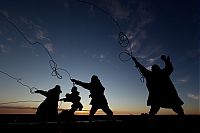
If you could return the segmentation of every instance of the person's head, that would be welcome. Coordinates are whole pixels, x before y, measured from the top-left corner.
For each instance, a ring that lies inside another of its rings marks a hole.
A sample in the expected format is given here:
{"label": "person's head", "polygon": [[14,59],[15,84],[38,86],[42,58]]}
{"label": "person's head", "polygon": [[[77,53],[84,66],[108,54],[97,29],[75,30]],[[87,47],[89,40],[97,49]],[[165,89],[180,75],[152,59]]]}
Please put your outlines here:
{"label": "person's head", "polygon": [[55,92],[62,93],[61,89],[59,85],[56,85],[53,89]]}
{"label": "person's head", "polygon": [[62,92],[59,85],[56,85],[55,87],[49,90],[48,91],[48,96],[53,98],[54,97],[55,98],[61,94],[59,93],[63,93]]}
{"label": "person's head", "polygon": [[73,86],[71,90],[71,92],[77,92],[77,87],[75,86]]}
{"label": "person's head", "polygon": [[159,65],[155,64],[154,65],[153,64],[151,68],[152,72],[156,72],[160,71],[160,69]]}
{"label": "person's head", "polygon": [[73,86],[71,90],[72,93],[76,95],[79,95],[79,91],[78,93],[77,88],[76,86]]}
{"label": "person's head", "polygon": [[91,80],[91,82],[98,82],[99,81],[98,76],[94,75],[92,75]]}
{"label": "person's head", "polygon": [[68,94],[67,92],[65,95],[66,98],[69,98],[70,96],[69,92]]}

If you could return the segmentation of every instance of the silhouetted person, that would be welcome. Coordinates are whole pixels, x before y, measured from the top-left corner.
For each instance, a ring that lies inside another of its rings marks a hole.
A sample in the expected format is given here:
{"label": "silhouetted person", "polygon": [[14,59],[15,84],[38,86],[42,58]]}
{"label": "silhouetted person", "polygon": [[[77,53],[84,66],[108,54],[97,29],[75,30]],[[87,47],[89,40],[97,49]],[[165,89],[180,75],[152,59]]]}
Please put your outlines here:
{"label": "silhouetted person", "polygon": [[70,95],[69,93],[66,93],[65,98],[60,99],[60,101],[68,102],[72,102],[71,108],[68,110],[63,110],[59,115],[59,121],[63,121],[67,122],[76,120],[73,118],[75,118],[74,115],[75,111],[78,111],[76,110],[82,111],[83,106],[80,101],[81,99],[80,95],[79,97],[79,92],[77,91],[77,87],[75,86],[73,86],[71,90],[71,91]]}
{"label": "silhouetted person", "polygon": [[65,98],[60,99],[60,101],[68,102],[72,102],[71,109],[70,108],[69,113],[74,114],[75,111],[77,110],[82,111],[83,106],[80,101],[81,99],[80,95],[79,97],[79,92],[77,91],[77,87],[73,86],[71,90],[71,94],[67,93],[66,92]]}
{"label": "silhouetted person", "polygon": [[47,97],[46,98],[39,106],[38,106],[36,114],[37,118],[41,121],[57,121],[58,113],[58,106],[59,96],[62,91],[61,90],[59,85],[56,85],[55,87],[47,91],[40,90],[36,90],[35,93],[39,93]]}
{"label": "silhouetted person", "polygon": [[146,80],[146,86],[148,89],[149,94],[147,102],[147,106],[151,106],[149,113],[149,115],[153,115],[157,114],[157,113],[161,107],[164,108],[169,108],[171,109],[179,115],[184,115],[184,112],[182,106],[184,104],[182,100],[180,99],[174,86],[170,78],[170,74],[172,73],[173,69],[173,67],[169,56],[162,55],[161,58],[161,60],[163,60],[165,64],[165,66],[162,70],[157,64],[152,65],[151,70],[151,71],[147,69],[137,61],[135,57],[132,57],[132,61],[133,60]]}
{"label": "silhouetted person", "polygon": [[104,94],[105,89],[102,85],[100,81],[96,75],[94,75],[91,77],[91,81],[90,83],[86,83],[78,80],[72,79],[70,80],[73,82],[78,85],[83,87],[84,88],[89,90],[90,92],[90,93],[89,97],[91,98],[91,102],[90,103],[92,106],[90,110],[90,118],[92,118],[98,109],[102,109],[109,117],[112,117],[113,115],[113,113],[109,107],[108,104],[107,100]]}

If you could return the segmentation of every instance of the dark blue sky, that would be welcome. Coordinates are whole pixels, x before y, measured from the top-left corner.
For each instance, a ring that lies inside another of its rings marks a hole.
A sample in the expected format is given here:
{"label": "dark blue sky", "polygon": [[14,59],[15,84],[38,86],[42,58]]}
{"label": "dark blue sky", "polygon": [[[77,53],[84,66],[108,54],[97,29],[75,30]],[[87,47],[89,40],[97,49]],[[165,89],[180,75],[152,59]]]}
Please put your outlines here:
{"label": "dark blue sky", "polygon": [[[89,0],[86,2],[75,0],[49,0],[31,0],[27,1],[5,0],[0,0],[0,13],[7,17],[6,19],[0,15],[0,59],[1,63],[0,70],[6,72],[14,77],[23,79],[20,81],[27,85],[46,90],[53,88],[56,84],[60,84],[63,92],[60,97],[64,97],[65,93],[70,92],[72,84],[67,73],[59,70],[62,80],[50,75],[52,71],[48,62],[50,58],[46,50],[47,50],[59,67],[68,71],[72,77],[86,82],[90,82],[90,77],[94,74],[98,75],[103,84],[106,89],[105,94],[108,100],[111,109],[117,113],[134,114],[139,114],[143,112],[148,112],[149,107],[146,106],[146,101],[148,94],[145,84],[140,81],[140,75],[132,61],[123,62],[119,58],[120,52],[131,48],[133,53],[143,65],[148,68],[153,64],[157,63],[162,67],[165,65],[160,60],[160,55],[165,54],[170,56],[174,67],[174,71],[171,76],[179,95],[185,103],[183,107],[188,114],[195,113],[199,113],[199,99],[200,95],[199,86],[199,32],[200,16],[198,6],[200,4],[198,0],[118,0]],[[31,100],[42,100],[45,98],[40,95],[29,93],[29,88],[22,86],[15,80],[0,72],[0,99],[1,103],[10,101]],[[121,47],[117,38],[120,31],[124,32],[130,40],[130,46],[126,47]],[[89,109],[89,92],[78,86],[85,109]],[[30,42],[40,42],[41,44],[30,45],[17,30],[7,19],[11,20]],[[25,106],[37,107],[39,103],[18,103],[11,106]],[[61,104],[61,108],[69,108],[71,103]],[[174,112],[163,109],[160,113],[166,114]],[[95,5],[88,4],[95,3]]]}

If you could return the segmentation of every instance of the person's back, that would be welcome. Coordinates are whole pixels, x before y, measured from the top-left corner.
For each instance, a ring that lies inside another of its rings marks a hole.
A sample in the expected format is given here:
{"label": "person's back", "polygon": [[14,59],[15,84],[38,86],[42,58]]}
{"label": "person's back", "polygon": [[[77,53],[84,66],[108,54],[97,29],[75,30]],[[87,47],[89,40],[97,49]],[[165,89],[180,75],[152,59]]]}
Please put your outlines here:
{"label": "person's back", "polygon": [[62,91],[60,90],[60,86],[56,85],[53,89],[51,89],[48,91],[39,90],[35,91],[35,93],[39,93],[45,96],[46,96],[46,98],[38,107],[36,113],[36,117],[41,121],[55,121],[57,120],[58,110],[58,106],[59,96]]}
{"label": "person's back", "polygon": [[92,79],[90,83],[89,84],[90,87],[89,92],[90,90],[90,96],[92,99],[90,103],[92,105],[99,105],[97,106],[102,105],[108,104],[104,93],[105,89],[102,85],[100,81],[98,79],[94,79],[97,77],[94,78],[93,76]]}

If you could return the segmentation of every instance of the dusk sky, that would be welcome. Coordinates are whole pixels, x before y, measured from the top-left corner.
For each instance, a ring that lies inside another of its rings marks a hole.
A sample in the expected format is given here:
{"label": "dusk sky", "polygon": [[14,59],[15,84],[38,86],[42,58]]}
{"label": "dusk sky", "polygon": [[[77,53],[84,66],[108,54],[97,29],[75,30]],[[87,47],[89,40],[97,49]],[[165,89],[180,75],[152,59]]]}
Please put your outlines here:
{"label": "dusk sky", "polygon": [[[70,93],[72,83],[69,76],[65,71],[69,72],[71,77],[85,82],[90,82],[90,79],[93,74],[98,75],[100,80],[105,88],[105,95],[108,101],[110,107],[114,114],[135,114],[148,113],[150,107],[146,104],[148,93],[145,83],[141,81],[141,76],[132,60],[121,61],[119,57],[120,53],[131,48],[133,54],[148,70],[152,64],[158,64],[163,68],[164,64],[160,59],[160,55],[164,54],[170,56],[174,67],[174,72],[170,76],[180,97],[184,102],[183,108],[186,114],[200,114],[199,62],[200,60],[199,33],[200,15],[199,9],[200,1],[196,0],[89,0],[85,1],[73,0],[0,0],[0,63],[0,113],[35,113],[35,110],[29,112],[27,108],[37,108],[40,103],[46,98],[39,94],[31,94],[28,87],[21,84],[39,89],[46,90],[53,88],[57,84],[61,86],[62,91],[60,98],[64,97],[66,93]],[[90,104],[89,91],[77,85],[81,98],[81,102],[86,110],[90,110]],[[57,70],[62,77],[61,79],[51,75],[52,70],[49,64],[51,57],[57,63],[57,67],[65,70]],[[122,47],[118,41],[118,35],[120,31],[124,32],[130,41],[130,45],[126,47]],[[171,109],[161,109],[158,114],[175,114]],[[59,108],[66,109],[70,109],[71,103],[59,103]],[[39,42],[33,46],[29,43]],[[15,78],[15,80],[4,73],[6,73]],[[17,102],[17,103],[4,104],[2,103]],[[18,78],[21,83],[17,82]]]}

